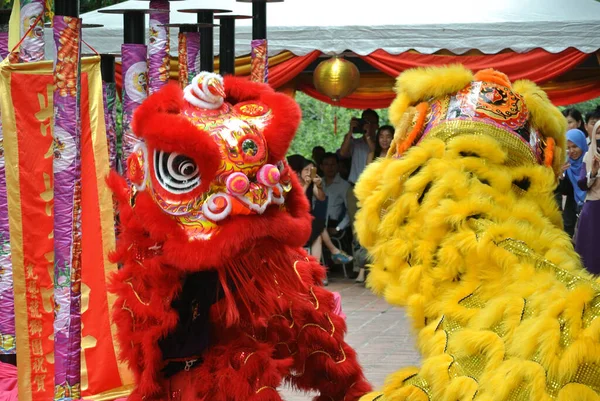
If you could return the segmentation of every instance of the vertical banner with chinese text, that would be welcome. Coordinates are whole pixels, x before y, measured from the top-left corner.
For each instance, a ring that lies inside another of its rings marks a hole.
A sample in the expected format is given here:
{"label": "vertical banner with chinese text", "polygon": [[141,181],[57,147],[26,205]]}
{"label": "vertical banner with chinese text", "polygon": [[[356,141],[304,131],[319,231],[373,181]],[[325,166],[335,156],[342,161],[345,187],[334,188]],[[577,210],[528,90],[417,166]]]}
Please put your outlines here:
{"label": "vertical banner with chinese text", "polygon": [[[54,219],[53,160],[58,157],[52,133],[53,119],[53,67],[50,61],[9,65],[7,60],[0,65],[0,102],[3,122],[9,219],[11,242],[15,248],[12,254],[15,293],[24,295],[15,297],[17,347],[19,382],[19,401],[52,400],[54,395],[54,304],[52,298],[54,287]],[[116,270],[116,266],[108,261],[108,253],[115,246],[112,197],[104,180],[110,168],[103,110],[103,98],[99,56],[82,60],[81,73],[81,224],[81,371],[81,395],[87,399],[111,399],[126,395],[132,381],[128,369],[117,361],[116,332],[110,320],[110,310],[115,300],[107,292],[107,278]]]}
{"label": "vertical banner with chinese text", "polygon": [[53,328],[54,314],[53,291],[54,234],[53,229],[53,184],[52,168],[54,153],[52,130],[53,106],[53,87],[52,64],[48,62],[36,62],[11,65],[5,59],[0,70],[1,80],[1,109],[3,126],[5,165],[13,271],[13,282],[15,295],[15,304],[19,401],[52,400],[54,393],[54,369]]}
{"label": "vertical banner with chinese text", "polygon": [[117,266],[108,260],[108,253],[115,248],[115,236],[112,192],[108,189],[105,179],[109,173],[110,167],[105,117],[103,113],[103,96],[99,57],[84,59],[81,78],[81,124],[82,238],[81,317],[82,326],[81,355],[81,385],[82,395],[85,399],[110,400],[128,395],[134,379],[125,364],[117,360],[116,328],[110,319],[110,310],[115,302],[115,297],[107,291],[108,276],[117,271]]}

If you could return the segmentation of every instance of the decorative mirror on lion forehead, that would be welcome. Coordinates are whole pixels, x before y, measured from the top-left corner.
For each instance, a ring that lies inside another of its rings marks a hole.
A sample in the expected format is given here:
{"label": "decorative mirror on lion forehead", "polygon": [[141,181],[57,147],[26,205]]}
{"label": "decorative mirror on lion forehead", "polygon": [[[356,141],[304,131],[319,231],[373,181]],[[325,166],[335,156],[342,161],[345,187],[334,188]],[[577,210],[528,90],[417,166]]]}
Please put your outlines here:
{"label": "decorative mirror on lion forehead", "polygon": [[136,191],[149,191],[155,201],[165,213],[174,216],[185,229],[191,239],[207,239],[218,230],[218,222],[237,214],[262,214],[271,204],[283,207],[285,195],[292,186],[283,161],[275,165],[267,163],[269,156],[268,146],[263,132],[273,117],[273,112],[265,103],[255,100],[231,104],[227,102],[222,77],[214,73],[202,72],[184,90],[185,107],[180,113],[199,130],[199,134],[208,134],[218,148],[220,159],[218,168],[205,191],[199,190],[205,180],[198,167],[200,161],[184,154],[151,147],[142,143],[138,145],[129,161],[129,177]]}

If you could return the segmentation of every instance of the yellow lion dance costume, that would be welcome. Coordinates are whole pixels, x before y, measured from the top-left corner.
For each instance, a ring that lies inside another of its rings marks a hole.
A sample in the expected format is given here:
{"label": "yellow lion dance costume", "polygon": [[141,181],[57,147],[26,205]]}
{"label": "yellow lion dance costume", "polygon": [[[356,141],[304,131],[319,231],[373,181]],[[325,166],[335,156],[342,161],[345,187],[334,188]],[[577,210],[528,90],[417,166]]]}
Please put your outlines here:
{"label": "yellow lion dance costume", "polygon": [[422,367],[404,368],[389,376],[381,393],[368,393],[362,400],[395,401],[472,401],[538,400],[581,401],[600,401],[600,284],[584,271],[567,235],[562,230],[561,216],[553,198],[556,176],[565,159],[566,120],[536,85],[527,81],[510,82],[504,74],[488,69],[475,74],[463,67],[456,66],[411,70],[399,76],[396,88],[398,95],[390,109],[390,118],[397,129],[389,156],[368,166],[355,189],[361,206],[356,225],[361,242],[374,258],[367,284],[390,303],[406,308],[417,334],[417,345],[423,357]]}

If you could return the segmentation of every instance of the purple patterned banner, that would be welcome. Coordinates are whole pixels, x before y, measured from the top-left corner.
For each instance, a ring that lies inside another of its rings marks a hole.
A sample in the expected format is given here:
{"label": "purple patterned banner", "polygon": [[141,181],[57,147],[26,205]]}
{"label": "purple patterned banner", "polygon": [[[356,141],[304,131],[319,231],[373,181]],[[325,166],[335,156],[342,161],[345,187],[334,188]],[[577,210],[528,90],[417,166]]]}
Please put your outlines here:
{"label": "purple patterned banner", "polygon": [[149,26],[150,24],[148,51],[148,89],[150,95],[158,90],[163,86],[168,83],[170,68],[170,43],[169,28],[164,25],[169,23],[169,2],[166,0],[150,0],[150,9],[162,10],[168,12],[156,12],[150,13]]}
{"label": "purple patterned banner", "polygon": [[[19,57],[21,62],[30,62],[44,60],[44,18],[41,18],[36,25],[27,35],[24,39],[20,47],[20,52]],[[45,9],[45,0],[21,0],[20,9],[20,34],[23,38],[30,28],[36,21],[40,15],[44,13]]]}
{"label": "purple patterned banner", "polygon": [[[12,268],[9,227],[6,180],[5,171],[4,145],[2,130],[2,123],[0,119],[0,354],[16,354],[14,302]],[[1,42],[0,43],[1,48],[0,53],[2,58],[6,57],[8,50],[7,35],[0,33]]]}
{"label": "purple patterned banner", "polygon": [[[15,354],[16,350],[15,335],[15,321],[11,255],[8,218],[8,211],[6,185],[5,166],[2,129],[2,124],[0,119],[0,354]],[[8,54],[8,32],[0,32],[0,58],[4,59]]]}
{"label": "purple patterned banner", "polygon": [[268,46],[267,39],[257,39],[251,41],[251,80],[255,82],[262,82],[266,83],[268,80]]}
{"label": "purple patterned banner", "polygon": [[81,291],[81,175],[79,109],[78,103],[81,20],[76,18],[61,16],[55,16],[53,20],[55,50],[57,55],[54,68],[54,159],[53,163],[54,185],[54,298],[55,306],[54,339],[55,399],[68,400],[80,398]]}
{"label": "purple patterned banner", "polygon": [[187,63],[188,81],[188,85],[192,80],[200,71],[200,32],[187,32],[183,34],[186,36],[186,41],[185,41],[187,49],[186,53],[187,55]]}
{"label": "purple patterned banner", "polygon": [[147,62],[146,60],[147,50],[145,45],[137,44],[123,44],[122,47],[123,111],[122,125],[123,129],[122,142],[122,158],[123,175],[127,173],[127,159],[138,140],[134,135],[131,129],[131,122],[134,110],[138,107],[147,96]]}
{"label": "purple patterned banner", "polygon": [[117,127],[116,123],[117,109],[116,99],[117,101],[116,85],[113,81],[112,83],[103,82],[104,112],[107,138],[109,155],[109,163],[111,169],[116,170],[117,168]]}
{"label": "purple patterned banner", "polygon": [[0,32],[0,59],[3,59],[2,60],[7,57],[9,52],[8,45],[8,32]]}

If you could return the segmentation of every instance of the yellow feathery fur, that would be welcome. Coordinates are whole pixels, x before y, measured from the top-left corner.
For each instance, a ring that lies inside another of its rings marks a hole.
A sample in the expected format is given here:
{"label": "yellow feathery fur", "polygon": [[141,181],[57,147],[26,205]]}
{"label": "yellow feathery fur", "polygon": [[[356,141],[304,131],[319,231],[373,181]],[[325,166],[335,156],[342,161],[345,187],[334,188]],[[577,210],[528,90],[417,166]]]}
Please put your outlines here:
{"label": "yellow feathery fur", "polygon": [[513,85],[513,89],[523,97],[526,105],[531,114],[530,120],[533,126],[540,131],[547,137],[551,137],[557,141],[557,147],[561,149],[557,154],[552,165],[557,174],[564,161],[566,155],[565,150],[566,142],[565,133],[567,128],[567,124],[566,120],[560,111],[550,103],[546,93],[533,82],[525,80],[518,80]]}
{"label": "yellow feathery fur", "polygon": [[389,108],[389,117],[391,122],[394,126],[398,125],[401,117],[409,106],[428,99],[454,93],[463,88],[473,79],[473,73],[461,65],[450,65],[442,67],[436,67],[408,70],[401,74],[396,81],[395,90],[398,95]]}
{"label": "yellow feathery fur", "polygon": [[[568,237],[561,228],[561,217],[553,196],[555,177],[553,170],[540,165],[511,167],[506,164],[507,154],[498,141],[490,136],[462,135],[445,142],[432,137],[411,148],[400,158],[381,159],[368,166],[355,187],[360,209],[357,215],[356,228],[360,240],[372,256],[371,272],[367,280],[371,289],[392,304],[404,307],[411,318],[423,360],[421,368],[405,368],[389,376],[382,392],[365,396],[361,401],[399,401],[406,400],[453,401],[600,400],[600,282],[584,271]],[[564,139],[559,131],[562,125],[554,110],[533,99],[536,87],[521,83],[515,85],[525,98],[535,126],[564,146]]]}

